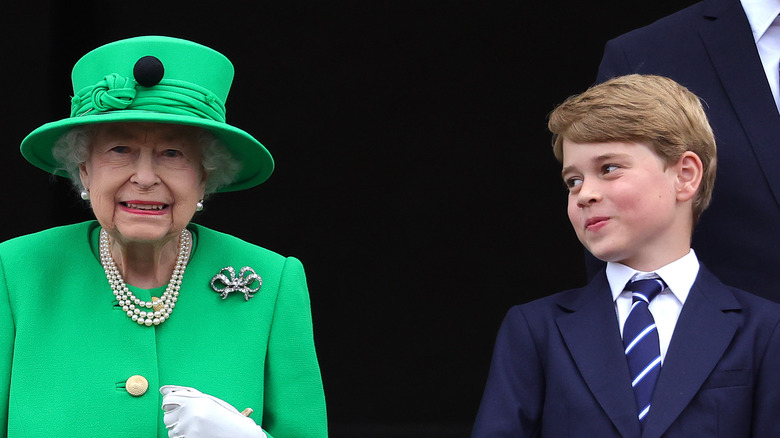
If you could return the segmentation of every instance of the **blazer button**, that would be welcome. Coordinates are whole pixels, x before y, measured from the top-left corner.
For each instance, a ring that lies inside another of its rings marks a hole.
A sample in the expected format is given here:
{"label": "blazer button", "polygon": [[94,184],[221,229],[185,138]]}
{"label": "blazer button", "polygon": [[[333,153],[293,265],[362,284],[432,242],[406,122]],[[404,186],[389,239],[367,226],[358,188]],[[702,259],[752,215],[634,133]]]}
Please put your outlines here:
{"label": "blazer button", "polygon": [[134,375],[127,379],[125,390],[131,395],[135,397],[138,397],[146,393],[149,385],[147,379],[142,376],[138,375]]}

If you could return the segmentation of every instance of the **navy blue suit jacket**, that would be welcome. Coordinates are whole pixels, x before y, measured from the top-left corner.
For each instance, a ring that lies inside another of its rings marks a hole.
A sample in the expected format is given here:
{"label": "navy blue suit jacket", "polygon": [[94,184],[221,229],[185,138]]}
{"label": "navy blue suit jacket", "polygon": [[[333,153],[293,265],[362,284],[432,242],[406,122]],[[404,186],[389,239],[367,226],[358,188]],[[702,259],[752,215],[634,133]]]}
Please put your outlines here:
{"label": "navy blue suit jacket", "polygon": [[[705,0],[645,27],[630,32],[607,43],[598,74],[599,83],[611,77],[632,73],[658,74],[674,79],[702,98],[718,144],[717,177],[711,206],[704,213],[694,233],[693,244],[699,258],[725,283],[780,302],[780,167],[780,117],[764,73],[747,18],[738,0]],[[589,262],[589,275],[593,275],[599,269]]]}
{"label": "navy blue suit jacket", "polygon": [[724,285],[702,266],[680,315],[658,380],[644,432],[641,432],[614,305],[605,274],[601,272],[584,288],[567,291],[511,308],[498,334],[489,376],[472,436],[476,438],[519,437],[642,437],[646,438],[669,437],[780,437],[780,305]]}

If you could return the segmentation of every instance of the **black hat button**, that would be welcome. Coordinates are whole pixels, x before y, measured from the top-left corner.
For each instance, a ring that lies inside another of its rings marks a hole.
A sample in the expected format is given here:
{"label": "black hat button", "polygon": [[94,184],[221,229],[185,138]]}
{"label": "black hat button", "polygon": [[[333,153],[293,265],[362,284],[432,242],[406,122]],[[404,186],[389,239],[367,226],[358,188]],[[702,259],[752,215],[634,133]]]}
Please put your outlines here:
{"label": "black hat button", "polygon": [[164,75],[164,68],[162,62],[157,58],[153,56],[144,56],[137,61],[134,67],[133,72],[136,82],[145,87],[151,87],[158,84],[162,79]]}

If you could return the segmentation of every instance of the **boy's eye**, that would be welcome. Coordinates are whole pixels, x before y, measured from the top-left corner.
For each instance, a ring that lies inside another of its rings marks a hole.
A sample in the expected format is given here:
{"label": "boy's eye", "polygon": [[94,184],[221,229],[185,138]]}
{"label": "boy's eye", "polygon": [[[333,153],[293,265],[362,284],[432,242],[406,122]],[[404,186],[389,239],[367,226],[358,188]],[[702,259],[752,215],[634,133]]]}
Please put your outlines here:
{"label": "boy's eye", "polygon": [[606,173],[610,173],[618,169],[619,167],[616,165],[612,164],[608,164],[603,166],[603,172]]}
{"label": "boy's eye", "polygon": [[577,187],[582,184],[582,179],[578,177],[573,177],[565,180],[564,182],[566,186],[569,190],[575,189]]}

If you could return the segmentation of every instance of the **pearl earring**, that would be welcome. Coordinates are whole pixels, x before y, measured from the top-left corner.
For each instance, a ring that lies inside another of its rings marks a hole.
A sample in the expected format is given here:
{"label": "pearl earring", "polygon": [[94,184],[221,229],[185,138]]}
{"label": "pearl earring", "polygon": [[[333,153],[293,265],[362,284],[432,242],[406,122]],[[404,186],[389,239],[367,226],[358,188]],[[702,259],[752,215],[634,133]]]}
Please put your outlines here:
{"label": "pearl earring", "polygon": [[196,211],[200,212],[201,211],[203,210],[204,206],[203,200],[201,200],[196,203]]}
{"label": "pearl earring", "polygon": [[86,201],[90,199],[89,193],[88,189],[83,189],[80,193],[81,198]]}

